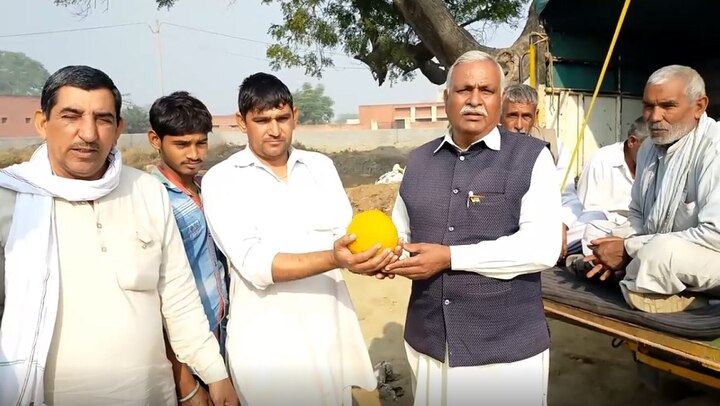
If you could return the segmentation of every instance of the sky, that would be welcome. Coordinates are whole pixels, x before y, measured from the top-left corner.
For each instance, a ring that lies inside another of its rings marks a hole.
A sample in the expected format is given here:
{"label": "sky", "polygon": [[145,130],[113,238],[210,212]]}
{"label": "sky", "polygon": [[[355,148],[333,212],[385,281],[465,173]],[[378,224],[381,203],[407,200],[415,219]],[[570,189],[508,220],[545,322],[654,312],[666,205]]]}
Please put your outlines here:
{"label": "sky", "polygon": [[[154,0],[111,0],[106,4],[101,0],[96,0],[97,6],[88,16],[79,17],[74,9],[54,5],[52,0],[3,0],[0,5],[0,50],[22,52],[43,64],[50,73],[66,65],[85,64],[105,71],[114,81],[126,98],[136,104],[149,105],[158,97],[176,90],[186,90],[202,100],[214,115],[234,113],[236,109],[237,89],[243,78],[258,71],[270,72],[279,77],[293,92],[305,82],[324,84],[326,94],[334,100],[335,114],[357,113],[357,105],[419,102],[437,100],[441,89],[419,74],[411,81],[392,84],[388,82],[379,87],[366,67],[359,62],[341,54],[333,55],[336,68],[326,70],[321,80],[306,76],[301,68],[271,71],[265,52],[272,39],[267,33],[271,24],[280,24],[282,15],[277,5],[263,5],[260,0],[237,0],[233,4],[228,0],[179,0],[171,10],[157,10]],[[496,47],[505,47],[511,44],[523,27],[500,25],[485,32],[485,44]],[[150,28],[160,22],[160,44]],[[71,30],[67,32],[38,35],[17,35],[62,30]],[[122,25],[123,26],[89,30],[82,29]],[[211,31],[222,35],[211,34],[197,30]]]}

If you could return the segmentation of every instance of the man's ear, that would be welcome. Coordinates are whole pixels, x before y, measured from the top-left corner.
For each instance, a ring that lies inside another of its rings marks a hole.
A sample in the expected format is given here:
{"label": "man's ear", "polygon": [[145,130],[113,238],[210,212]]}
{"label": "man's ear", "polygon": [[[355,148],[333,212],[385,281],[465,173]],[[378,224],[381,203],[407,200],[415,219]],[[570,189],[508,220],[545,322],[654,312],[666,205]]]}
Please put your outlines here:
{"label": "man's ear", "polygon": [[299,115],[299,111],[297,106],[294,106],[293,109],[293,115],[294,127],[296,127],[298,123]]}
{"label": "man's ear", "polygon": [[47,136],[45,128],[46,122],[47,124],[47,119],[43,111],[38,109],[34,114],[34,124],[36,131],[40,136],[43,141],[47,141]]}
{"label": "man's ear", "polygon": [[694,115],[695,119],[699,119],[706,110],[708,105],[709,101],[707,96],[703,96],[696,100],[694,110]]}
{"label": "man's ear", "polygon": [[236,122],[243,133],[247,133],[247,125],[244,117],[241,112],[236,112],[235,117]]}
{"label": "man's ear", "polygon": [[162,141],[158,134],[155,131],[151,130],[148,133],[148,140],[151,145],[156,151],[160,152],[162,143]]}
{"label": "man's ear", "polygon": [[117,146],[118,140],[121,135],[125,130],[126,126],[126,122],[125,121],[121,116],[118,121],[118,123],[115,136],[114,146]]}

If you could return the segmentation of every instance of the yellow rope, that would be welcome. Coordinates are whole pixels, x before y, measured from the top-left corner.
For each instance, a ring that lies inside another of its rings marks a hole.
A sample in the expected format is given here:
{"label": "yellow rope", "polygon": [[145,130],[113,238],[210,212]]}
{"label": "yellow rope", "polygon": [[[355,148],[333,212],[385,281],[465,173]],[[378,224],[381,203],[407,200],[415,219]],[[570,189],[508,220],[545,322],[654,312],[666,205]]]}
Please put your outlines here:
{"label": "yellow rope", "polygon": [[597,83],[587,112],[578,135],[571,159],[561,185],[561,193],[564,189],[570,172],[573,166],[580,145],[584,138],[584,133],[586,128],[607,69],[618,37],[631,1],[632,0],[625,0],[625,2],[616,26],[614,34],[601,71]]}

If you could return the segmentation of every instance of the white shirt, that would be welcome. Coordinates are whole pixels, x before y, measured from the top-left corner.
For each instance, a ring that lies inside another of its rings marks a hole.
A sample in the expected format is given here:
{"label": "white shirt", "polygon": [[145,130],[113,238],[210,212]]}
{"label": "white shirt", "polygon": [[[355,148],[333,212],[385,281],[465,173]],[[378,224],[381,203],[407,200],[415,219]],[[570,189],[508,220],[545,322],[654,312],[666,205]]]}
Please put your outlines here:
{"label": "white shirt", "polygon": [[[537,158],[532,171],[532,177],[529,188],[522,199],[518,231],[512,235],[501,237],[496,240],[479,242],[478,244],[450,246],[451,270],[474,272],[489,277],[501,279],[510,279],[523,274],[541,271],[554,265],[560,253],[561,241],[560,225],[561,221],[559,188],[557,184],[556,169],[551,152],[544,147]],[[407,209],[402,197],[398,194],[392,216],[401,238],[407,242],[424,242],[412,240]],[[477,142],[484,141],[489,149],[501,150],[501,136],[496,128]],[[452,139],[451,135],[447,134],[442,143],[448,143],[461,150]]]}
{"label": "white shirt", "polygon": [[633,178],[624,156],[624,140],[599,149],[585,167],[578,182],[578,197],[585,211],[602,211],[608,219],[620,223],[626,220],[631,198],[631,191],[633,183]]}
{"label": "white shirt", "polygon": [[292,149],[287,164],[287,184],[281,181],[246,147],[209,170],[203,180],[203,202],[209,228],[218,246],[228,258],[231,277],[229,322],[227,329],[227,351],[230,370],[243,404],[296,404],[341,405],[352,384],[373,390],[376,382],[365,343],[344,281],[339,269],[295,281],[273,283],[272,262],[277,253],[305,253],[332,249],[334,240],[344,235],[352,216],[352,209],[332,161],[322,154]]}

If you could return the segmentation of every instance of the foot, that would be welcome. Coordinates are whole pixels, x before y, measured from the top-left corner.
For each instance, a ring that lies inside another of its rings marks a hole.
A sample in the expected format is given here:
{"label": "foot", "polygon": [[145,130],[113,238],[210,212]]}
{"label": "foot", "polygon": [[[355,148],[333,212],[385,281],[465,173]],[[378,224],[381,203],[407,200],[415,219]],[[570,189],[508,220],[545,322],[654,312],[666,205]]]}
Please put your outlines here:
{"label": "foot", "polygon": [[621,290],[626,301],[631,308],[650,313],[670,313],[701,308],[709,305],[708,299],[701,295],[694,295],[684,291],[680,294],[668,295],[649,293],[641,293],[628,290],[625,286],[621,284]]}

